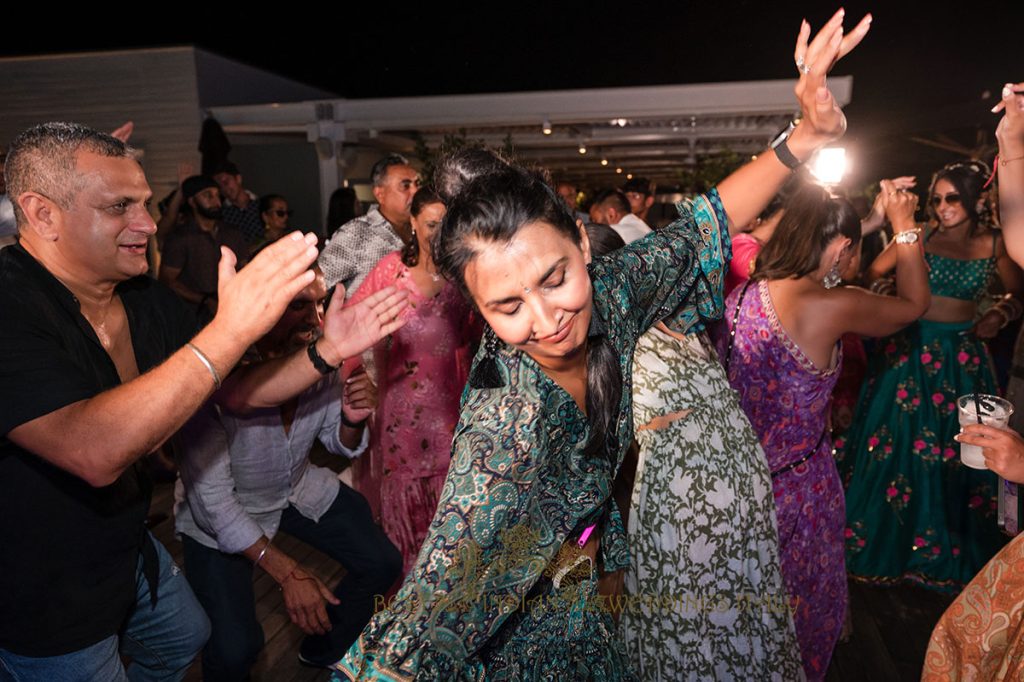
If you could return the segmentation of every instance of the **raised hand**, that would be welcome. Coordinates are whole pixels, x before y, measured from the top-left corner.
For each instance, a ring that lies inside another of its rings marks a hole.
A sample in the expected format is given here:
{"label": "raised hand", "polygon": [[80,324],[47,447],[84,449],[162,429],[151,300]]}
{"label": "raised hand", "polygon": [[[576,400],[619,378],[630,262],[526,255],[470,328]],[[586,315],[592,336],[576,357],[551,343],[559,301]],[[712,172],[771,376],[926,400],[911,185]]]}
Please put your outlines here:
{"label": "raised hand", "polygon": [[321,353],[325,361],[337,367],[344,359],[358,355],[403,326],[407,320],[400,315],[408,303],[408,292],[392,286],[383,289],[349,306],[344,306],[344,287],[337,290],[325,315],[323,336],[321,340]]}
{"label": "raised hand", "polygon": [[1006,112],[996,128],[996,136],[999,143],[1001,154],[1024,155],[1024,82],[1019,83],[1008,83],[1004,85],[1001,95],[1001,101],[992,109],[993,113]]}
{"label": "raised hand", "polygon": [[816,148],[841,137],[846,128],[846,118],[826,84],[826,76],[838,60],[853,50],[869,31],[872,19],[870,14],[866,15],[849,34],[844,35],[842,25],[845,13],[841,8],[809,43],[811,29],[806,20],[802,22],[795,47],[794,58],[801,76],[794,90],[800,103],[802,114],[801,133]]}
{"label": "raised hand", "polygon": [[229,249],[223,247],[218,273],[218,312],[210,326],[223,329],[249,346],[270,330],[296,295],[313,281],[314,273],[310,268],[318,255],[315,235],[294,232],[264,249],[242,270],[235,272],[236,257]]}
{"label": "raised hand", "polygon": [[893,180],[880,180],[882,203],[886,214],[896,231],[902,231],[915,228],[914,217],[918,202],[917,195],[900,186]]}

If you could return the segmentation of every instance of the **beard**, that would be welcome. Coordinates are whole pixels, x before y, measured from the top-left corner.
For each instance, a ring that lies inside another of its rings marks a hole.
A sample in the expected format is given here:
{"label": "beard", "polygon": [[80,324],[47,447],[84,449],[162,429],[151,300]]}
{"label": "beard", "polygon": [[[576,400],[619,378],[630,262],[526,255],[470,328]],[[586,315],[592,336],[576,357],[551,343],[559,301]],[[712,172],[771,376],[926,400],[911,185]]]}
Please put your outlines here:
{"label": "beard", "polygon": [[222,217],[222,207],[208,208],[197,203],[195,207],[196,212],[206,218],[216,220]]}

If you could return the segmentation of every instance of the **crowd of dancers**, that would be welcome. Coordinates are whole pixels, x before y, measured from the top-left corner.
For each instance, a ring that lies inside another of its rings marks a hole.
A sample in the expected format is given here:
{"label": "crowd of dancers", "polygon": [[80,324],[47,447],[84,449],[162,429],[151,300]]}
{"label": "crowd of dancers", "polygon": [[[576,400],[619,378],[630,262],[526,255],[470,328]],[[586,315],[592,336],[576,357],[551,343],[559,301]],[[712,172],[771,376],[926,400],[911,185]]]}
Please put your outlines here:
{"label": "crowd of dancers", "polygon": [[[88,679],[179,679],[200,648],[205,680],[245,680],[264,643],[251,577],[263,570],[281,587],[290,619],[306,633],[299,659],[352,680],[729,680],[822,680],[843,631],[849,632],[847,578],[885,585],[912,582],[959,596],[933,632],[923,675],[929,679],[1009,679],[1022,674],[1023,547],[1000,530],[999,479],[1024,483],[1024,438],[980,423],[960,429],[958,398],[1001,393],[986,342],[1021,316],[1024,254],[1024,87],[1004,87],[997,163],[963,160],[933,174],[921,213],[913,177],[886,179],[866,214],[809,179],[801,165],[845,131],[846,119],[826,86],[826,74],[869,33],[870,14],[844,33],[842,9],[815,35],[804,21],[795,44],[799,121],[715,188],[679,204],[676,220],[652,230],[643,220],[654,199],[645,184],[597,193],[583,214],[574,191],[484,148],[463,149],[442,158],[433,177],[423,179],[401,156],[388,156],[371,173],[375,203],[364,215],[348,189],[332,198],[332,230],[324,248],[288,228],[289,205],[281,195],[252,196],[230,164],[205,177],[185,167],[157,225],[145,211],[148,187],[124,140],[64,123],[27,130],[10,148],[6,177],[20,238],[1,252],[5,404],[32,387],[48,396],[5,415],[0,534],[11,555],[51,557],[7,573],[29,587],[0,599],[0,679],[37,679],[72,668]],[[136,462],[177,433],[176,529],[183,542],[187,586],[140,522],[150,488]],[[332,588],[273,543],[281,530],[341,561],[347,575]],[[75,597],[70,626],[48,623],[31,571]],[[93,562],[67,583],[76,562],[18,530],[43,523]],[[309,461],[314,440],[352,462],[340,476]],[[173,300],[145,276],[150,236],[161,243],[160,279],[177,295]],[[54,178],[89,166],[94,174],[71,195],[59,195]],[[981,446],[987,470],[962,465],[957,442]],[[873,262],[862,263],[862,240],[885,245]],[[67,369],[91,361],[103,366],[87,378]],[[112,602],[108,617],[96,619],[92,598]],[[42,503],[58,511],[40,522]],[[116,420],[138,409],[131,427]]]}

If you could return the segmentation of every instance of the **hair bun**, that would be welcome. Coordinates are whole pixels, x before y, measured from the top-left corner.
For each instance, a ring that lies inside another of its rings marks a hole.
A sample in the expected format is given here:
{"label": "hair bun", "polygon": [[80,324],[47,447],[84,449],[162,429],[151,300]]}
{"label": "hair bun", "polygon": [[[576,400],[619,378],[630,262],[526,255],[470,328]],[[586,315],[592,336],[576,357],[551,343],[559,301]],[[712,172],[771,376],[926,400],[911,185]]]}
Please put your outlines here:
{"label": "hair bun", "polygon": [[493,151],[478,147],[460,149],[445,156],[439,161],[434,174],[433,186],[447,204],[470,183],[483,176],[507,172],[511,168],[510,164]]}

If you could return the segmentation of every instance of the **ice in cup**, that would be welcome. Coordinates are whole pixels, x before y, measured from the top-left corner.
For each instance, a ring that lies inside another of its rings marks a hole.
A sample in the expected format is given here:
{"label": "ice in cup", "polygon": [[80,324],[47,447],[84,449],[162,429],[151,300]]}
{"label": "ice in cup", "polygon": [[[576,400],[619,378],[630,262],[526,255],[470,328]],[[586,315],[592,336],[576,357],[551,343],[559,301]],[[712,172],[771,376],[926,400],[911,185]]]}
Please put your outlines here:
{"label": "ice in cup", "polygon": [[[977,402],[981,405],[981,423],[1000,429],[1006,429],[1013,410],[1012,404],[1000,397],[986,394],[978,394],[976,403],[975,394],[968,394],[958,398],[959,422],[961,427],[979,423],[978,417]],[[981,447],[960,442],[961,461],[964,465],[976,469],[987,469]]]}

